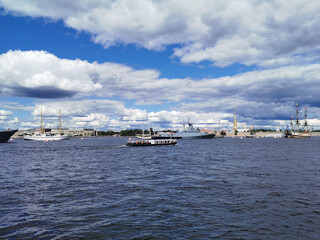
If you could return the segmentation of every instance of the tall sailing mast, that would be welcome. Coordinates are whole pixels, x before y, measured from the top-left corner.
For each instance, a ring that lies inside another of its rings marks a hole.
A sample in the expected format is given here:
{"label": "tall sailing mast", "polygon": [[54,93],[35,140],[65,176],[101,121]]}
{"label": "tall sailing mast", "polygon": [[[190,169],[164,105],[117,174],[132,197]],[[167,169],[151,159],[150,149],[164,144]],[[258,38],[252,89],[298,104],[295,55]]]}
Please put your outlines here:
{"label": "tall sailing mast", "polygon": [[308,127],[307,118],[307,108],[305,108],[305,123],[304,124],[305,130],[306,132]]}
{"label": "tall sailing mast", "polygon": [[41,134],[45,133],[44,132],[43,125],[43,120],[42,111],[42,107],[41,109]]}
{"label": "tall sailing mast", "polygon": [[60,136],[61,134],[61,109],[59,109],[60,119],[59,130]]}
{"label": "tall sailing mast", "polygon": [[300,125],[299,116],[298,103],[296,105],[296,115],[297,113],[296,124],[297,130],[298,130]]}

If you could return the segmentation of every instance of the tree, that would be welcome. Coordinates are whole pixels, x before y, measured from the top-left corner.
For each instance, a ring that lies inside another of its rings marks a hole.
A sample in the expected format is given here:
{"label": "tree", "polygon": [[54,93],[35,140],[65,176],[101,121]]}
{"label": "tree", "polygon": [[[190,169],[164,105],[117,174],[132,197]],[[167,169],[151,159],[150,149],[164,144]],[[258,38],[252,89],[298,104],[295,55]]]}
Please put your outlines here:
{"label": "tree", "polygon": [[120,133],[121,136],[135,136],[139,134],[141,135],[142,134],[142,130],[140,129],[129,129],[125,130],[122,130]]}
{"label": "tree", "polygon": [[109,131],[100,131],[98,132],[98,136],[112,136],[116,134],[119,134],[119,132],[115,132],[111,130]]}

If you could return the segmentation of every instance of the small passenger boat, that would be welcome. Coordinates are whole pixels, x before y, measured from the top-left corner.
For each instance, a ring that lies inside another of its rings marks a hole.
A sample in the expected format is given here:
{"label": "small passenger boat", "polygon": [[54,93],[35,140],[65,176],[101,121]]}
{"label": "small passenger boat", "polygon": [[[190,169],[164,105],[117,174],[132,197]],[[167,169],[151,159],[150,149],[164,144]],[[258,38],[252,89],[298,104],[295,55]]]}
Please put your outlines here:
{"label": "small passenger boat", "polygon": [[173,145],[177,144],[177,140],[175,139],[140,139],[132,140],[130,137],[126,145],[129,146],[156,146],[169,145]]}

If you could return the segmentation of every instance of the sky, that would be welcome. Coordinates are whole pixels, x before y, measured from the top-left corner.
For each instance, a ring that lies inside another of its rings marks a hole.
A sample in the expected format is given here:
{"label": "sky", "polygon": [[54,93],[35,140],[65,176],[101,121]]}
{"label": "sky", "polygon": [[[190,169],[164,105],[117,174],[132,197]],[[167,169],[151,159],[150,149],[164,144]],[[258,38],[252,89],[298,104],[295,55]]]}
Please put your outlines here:
{"label": "sky", "polygon": [[182,124],[190,120],[197,128],[232,130],[235,109],[239,128],[249,127],[284,130],[292,115],[296,119],[296,103],[300,111],[300,119],[304,119],[304,112],[307,107],[309,124],[315,129],[320,129],[320,2],[316,0],[273,0],[267,1],[245,0],[157,0],[81,0],[73,1],[55,0],[0,0],[0,128],[15,128],[22,129],[39,128],[41,111],[45,127],[58,127],[60,109],[62,114],[62,126],[69,128],[89,128],[118,131],[124,129],[151,127],[156,130],[183,128]]}

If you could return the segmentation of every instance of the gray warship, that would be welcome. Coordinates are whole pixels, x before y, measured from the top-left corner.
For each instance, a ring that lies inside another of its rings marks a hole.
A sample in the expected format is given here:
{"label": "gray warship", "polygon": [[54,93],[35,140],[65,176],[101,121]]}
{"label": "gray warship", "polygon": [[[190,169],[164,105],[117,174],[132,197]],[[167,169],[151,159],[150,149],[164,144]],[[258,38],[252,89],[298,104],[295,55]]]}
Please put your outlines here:
{"label": "gray warship", "polygon": [[209,133],[201,132],[193,127],[192,123],[188,121],[188,128],[185,130],[173,132],[157,135],[152,136],[152,139],[169,139],[167,138],[176,139],[210,139],[214,138],[215,134],[214,133],[210,134]]}

